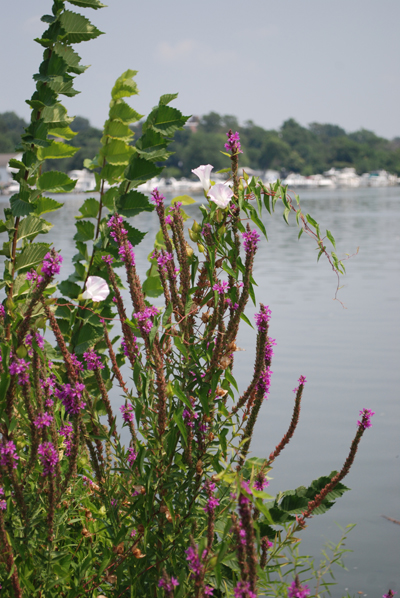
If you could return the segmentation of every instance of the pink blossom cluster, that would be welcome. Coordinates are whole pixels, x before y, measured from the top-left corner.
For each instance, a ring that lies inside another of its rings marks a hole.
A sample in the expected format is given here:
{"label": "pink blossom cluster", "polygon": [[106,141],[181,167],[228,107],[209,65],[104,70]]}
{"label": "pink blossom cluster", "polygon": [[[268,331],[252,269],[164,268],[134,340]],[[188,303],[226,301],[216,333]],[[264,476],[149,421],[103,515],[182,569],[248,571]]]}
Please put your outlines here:
{"label": "pink blossom cluster", "polygon": [[371,417],[375,415],[375,412],[371,412],[373,411],[365,408],[364,409],[360,411],[361,421],[357,421],[357,426],[361,426],[365,429],[370,428],[372,425],[371,421]]}
{"label": "pink blossom cluster", "polygon": [[18,383],[21,385],[26,385],[29,381],[29,375],[28,371],[29,371],[30,362],[26,362],[21,358],[13,357],[9,367],[9,371],[11,375],[18,375]]}
{"label": "pink blossom cluster", "polygon": [[61,264],[63,260],[62,256],[54,252],[54,254],[49,252],[45,256],[43,262],[42,269],[42,273],[46,276],[50,278],[56,274],[60,273]]}
{"label": "pink blossom cluster", "polygon": [[3,440],[3,442],[0,446],[0,465],[3,466],[11,465],[14,470],[17,466],[17,462],[19,458],[17,454],[15,445],[13,441],[7,441]]}
{"label": "pink blossom cluster", "polygon": [[[130,260],[133,265],[135,262],[135,255],[133,251],[133,247],[131,243],[127,239],[128,231],[122,226],[124,221],[122,217],[120,216],[113,215],[108,222],[107,226],[112,229],[110,235],[114,240],[118,244],[119,248],[118,252],[122,261],[124,262],[127,261],[127,251],[129,254]],[[125,245],[126,242],[127,248]]]}
{"label": "pink blossom cluster", "polygon": [[61,401],[65,408],[67,414],[76,414],[87,405],[82,400],[82,394],[85,388],[85,384],[77,382],[74,387],[68,383],[64,384],[60,389],[55,389],[54,393],[57,398]]}
{"label": "pink blossom cluster", "polygon": [[228,140],[224,147],[225,147],[226,150],[231,152],[232,154],[243,153],[241,149],[240,138],[238,131],[234,133],[230,130],[227,134]]}
{"label": "pink blossom cluster", "polygon": [[0,304],[0,317],[3,318],[4,318],[6,314],[4,306]]}
{"label": "pink blossom cluster", "polygon": [[[48,393],[51,396],[53,394],[55,385],[56,383],[56,378],[54,374],[52,374],[44,380],[40,379],[40,385],[41,389]],[[53,402],[51,402],[52,406]]]}
{"label": "pink blossom cluster", "polygon": [[254,317],[256,322],[257,329],[261,332],[266,332],[268,323],[271,317],[271,311],[267,305],[265,308],[258,313],[256,313]]}
{"label": "pink blossom cluster", "polygon": [[146,334],[149,334],[153,326],[153,322],[152,318],[158,314],[159,310],[153,306],[147,307],[141,312],[137,312],[132,315],[138,320],[139,329]]}
{"label": "pink blossom cluster", "polygon": [[259,243],[260,236],[256,229],[252,230],[254,231],[247,231],[241,234],[244,240],[243,244],[246,252],[250,252],[251,251],[255,252],[258,246],[258,241]]}
{"label": "pink blossom cluster", "polygon": [[83,371],[83,364],[82,362],[78,360],[77,356],[75,354],[71,354],[71,360],[73,364],[78,371]]}
{"label": "pink blossom cluster", "polygon": [[229,305],[232,309],[236,311],[238,309],[239,305],[237,302],[233,303],[232,304],[232,300],[228,297],[225,299],[225,303]]}
{"label": "pink blossom cluster", "polygon": [[300,582],[298,577],[296,575],[296,578],[290,585],[288,589],[288,597],[291,598],[306,598],[310,595],[310,591],[307,585],[303,586]]}
{"label": "pink blossom cluster", "polygon": [[43,350],[44,348],[44,339],[40,334],[39,332],[35,332],[35,337],[29,332],[28,332],[25,338],[25,345],[26,345],[31,348],[28,349],[28,354],[31,358],[33,355],[32,342],[34,337],[39,348]]}
{"label": "pink blossom cluster", "polygon": [[35,427],[41,429],[45,427],[49,427],[53,421],[54,419],[52,415],[46,412],[44,413],[39,415],[34,421],[34,423]]}
{"label": "pink blossom cluster", "polygon": [[92,349],[89,351],[84,353],[83,356],[85,360],[87,365],[87,370],[92,371],[99,369],[104,369],[105,366],[102,364],[100,356],[96,354],[96,352]]}
{"label": "pink blossom cluster", "polygon": [[31,269],[26,275],[26,280],[31,281],[36,281],[38,287],[40,284],[44,279],[44,277],[40,275],[39,276],[35,269]]}
{"label": "pink blossom cluster", "polygon": [[128,453],[127,460],[130,466],[132,467],[136,459],[138,454],[134,449],[135,448],[131,447],[128,449]]}
{"label": "pink blossom cluster", "polygon": [[207,480],[204,485],[204,489],[206,490],[208,497],[207,502],[205,506],[203,509],[205,512],[210,514],[214,512],[216,507],[219,506],[219,501],[216,497],[212,496],[216,489],[216,485],[213,481]]}
{"label": "pink blossom cluster", "polygon": [[158,188],[154,188],[154,189],[151,193],[151,197],[156,206],[163,206],[165,198],[160,192],[159,194]]}
{"label": "pink blossom cluster", "polygon": [[[202,571],[202,564],[198,553],[197,552],[197,545],[195,550],[194,546],[189,546],[189,548],[185,551],[187,560],[189,564],[189,567],[191,571],[191,578],[195,578],[200,576]],[[207,554],[207,549],[203,553],[203,559]]]}
{"label": "pink blossom cluster", "polygon": [[133,409],[132,405],[128,404],[129,405],[122,405],[120,408],[121,414],[122,412],[123,421],[126,423],[132,422],[134,419]]}
{"label": "pink blossom cluster", "polygon": [[157,262],[159,266],[162,271],[167,273],[167,264],[168,262],[173,260],[173,255],[170,253],[166,252],[162,252],[157,258]]}
{"label": "pink blossom cluster", "polygon": [[299,379],[298,380],[299,386],[297,387],[294,389],[293,390],[294,393],[298,393],[297,392],[300,386],[304,386],[307,381],[305,376],[301,375]]}
{"label": "pink blossom cluster", "polygon": [[214,291],[217,291],[219,295],[222,295],[226,293],[229,289],[230,288],[228,282],[224,281],[222,281],[222,282],[214,284],[214,286],[212,287]]}
{"label": "pink blossom cluster", "polygon": [[234,597],[237,598],[257,598],[256,594],[252,591],[250,589],[250,582],[241,580],[237,584],[234,589]]}
{"label": "pink blossom cluster", "polygon": [[57,450],[51,442],[45,442],[40,444],[38,450],[39,458],[43,467],[42,476],[54,475],[55,467],[59,459]]}
{"label": "pink blossom cluster", "polygon": [[172,575],[170,581],[168,581],[163,578],[160,579],[158,583],[158,587],[162,588],[168,592],[172,592],[174,587],[178,586],[179,584],[178,580],[174,577]]}
{"label": "pink blossom cluster", "polygon": [[[194,428],[195,424],[195,420],[198,419],[199,415],[193,410],[188,409],[190,408],[185,407],[184,412],[183,410],[182,416],[186,425],[191,428]],[[195,402],[194,398],[191,397],[190,400],[191,404],[194,409]],[[195,376],[195,372],[191,372],[194,376]]]}
{"label": "pink blossom cluster", "polygon": [[110,265],[113,263],[114,259],[111,255],[107,255],[109,256],[102,256],[102,258],[101,259],[106,263]]}

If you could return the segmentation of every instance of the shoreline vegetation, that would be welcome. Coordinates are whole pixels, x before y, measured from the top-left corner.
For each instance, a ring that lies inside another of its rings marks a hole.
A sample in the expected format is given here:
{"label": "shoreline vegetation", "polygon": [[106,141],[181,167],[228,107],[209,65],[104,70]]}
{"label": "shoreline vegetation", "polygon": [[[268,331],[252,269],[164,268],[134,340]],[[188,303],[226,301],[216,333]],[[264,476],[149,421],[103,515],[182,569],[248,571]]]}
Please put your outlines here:
{"label": "shoreline vegetation", "polygon": [[[216,171],[224,168],[224,157],[220,150],[226,127],[239,131],[242,142],[244,170],[249,174],[261,177],[265,184],[273,183],[280,179],[291,188],[325,188],[371,186],[376,187],[398,185],[400,172],[400,136],[389,141],[365,129],[349,133],[337,125],[313,123],[304,128],[293,119],[286,120],[278,130],[266,130],[251,121],[247,121],[241,127],[235,117],[211,112],[201,117],[192,116],[183,129],[176,133],[162,178],[151,181],[151,188],[157,185],[164,191],[202,191],[191,172],[191,165],[211,161]],[[93,188],[94,175],[83,169],[85,161],[97,153],[100,146],[102,131],[91,126],[88,119],[78,116],[70,126],[77,135],[69,141],[72,146],[80,148],[73,156],[59,160],[48,160],[43,169],[65,172],[78,181],[75,190],[84,192]],[[0,113],[0,158],[14,151],[18,152],[18,139],[27,123],[13,112]],[[3,168],[0,180],[0,193],[9,194],[14,192],[13,187],[7,189],[12,181],[11,173],[5,173],[5,164],[0,164]],[[137,139],[142,134],[142,122],[130,126]]]}

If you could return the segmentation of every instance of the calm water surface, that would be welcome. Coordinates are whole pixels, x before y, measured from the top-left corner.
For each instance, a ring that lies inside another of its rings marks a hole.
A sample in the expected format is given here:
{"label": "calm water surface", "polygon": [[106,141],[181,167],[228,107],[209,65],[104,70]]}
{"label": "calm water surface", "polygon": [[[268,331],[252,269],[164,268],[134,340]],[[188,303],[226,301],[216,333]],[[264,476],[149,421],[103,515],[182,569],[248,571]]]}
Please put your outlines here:
{"label": "calm water surface", "polygon": [[[306,375],[308,382],[304,393],[301,418],[295,436],[277,461],[272,472],[271,493],[308,484],[312,480],[342,466],[356,428],[359,410],[365,406],[376,412],[372,429],[366,431],[352,469],[344,483],[351,488],[326,515],[310,520],[308,528],[303,534],[302,552],[317,556],[326,539],[337,540],[341,534],[336,524],[357,523],[356,529],[348,537],[347,547],[354,551],[345,558],[348,571],[337,570],[338,586],[332,590],[332,596],[339,598],[345,593],[379,597],[390,588],[400,590],[400,526],[385,519],[383,515],[400,520],[399,372],[400,342],[399,292],[400,222],[400,188],[348,190],[316,190],[300,193],[303,212],[308,212],[320,223],[321,229],[328,228],[336,238],[338,256],[360,252],[346,262],[347,274],[342,280],[339,296],[345,307],[333,299],[337,281],[324,258],[317,264],[314,243],[304,235],[298,242],[295,223],[288,227],[279,212],[265,219],[269,240],[261,243],[255,265],[255,278],[258,282],[257,299],[269,305],[272,311],[270,334],[276,341],[271,393],[259,416],[252,446],[253,455],[267,457],[285,432],[291,417],[294,396],[292,392],[301,373]],[[75,252],[71,239],[74,233],[74,218],[85,196],[57,196],[66,203],[62,211],[46,216],[56,225],[47,236],[64,255],[63,277],[72,270],[70,261]],[[236,375],[243,389],[252,375],[255,335],[249,327],[242,327],[238,344],[247,351],[235,354]],[[149,232],[142,244],[135,249],[141,275],[148,268],[146,260],[158,229],[155,215],[146,213],[135,218],[134,226]],[[191,206],[187,211],[194,216],[198,208]],[[0,205],[6,205],[6,198],[0,197]]]}

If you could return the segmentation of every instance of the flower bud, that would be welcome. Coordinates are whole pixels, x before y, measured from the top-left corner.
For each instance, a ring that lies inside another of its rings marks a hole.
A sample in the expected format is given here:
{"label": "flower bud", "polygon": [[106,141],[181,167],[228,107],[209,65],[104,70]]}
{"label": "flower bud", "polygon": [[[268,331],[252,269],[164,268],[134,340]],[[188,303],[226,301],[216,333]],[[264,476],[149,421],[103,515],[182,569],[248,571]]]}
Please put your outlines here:
{"label": "flower bud", "polygon": [[198,244],[198,248],[199,252],[204,253],[205,250],[204,245],[203,245],[199,243]]}
{"label": "flower bud", "polygon": [[192,230],[197,233],[201,232],[202,228],[202,226],[195,221],[197,220],[194,220],[194,222],[192,226]]}
{"label": "flower bud", "polygon": [[214,219],[219,223],[221,223],[223,219],[224,216],[222,211],[219,209],[217,209],[214,214]]}
{"label": "flower bud", "polygon": [[194,254],[193,250],[187,243],[186,246],[186,253],[189,258],[191,258]]}
{"label": "flower bud", "polygon": [[188,230],[190,238],[193,242],[197,242],[199,240],[199,236],[195,231],[194,233],[193,229],[190,229]]}

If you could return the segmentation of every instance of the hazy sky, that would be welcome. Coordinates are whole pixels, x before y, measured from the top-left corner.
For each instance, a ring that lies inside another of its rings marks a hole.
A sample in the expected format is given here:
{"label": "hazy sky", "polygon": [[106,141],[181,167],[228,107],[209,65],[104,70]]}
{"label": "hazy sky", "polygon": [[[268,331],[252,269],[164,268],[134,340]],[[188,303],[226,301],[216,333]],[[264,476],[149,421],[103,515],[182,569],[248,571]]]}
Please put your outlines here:
{"label": "hazy sky", "polygon": [[[237,116],[241,122],[249,119],[266,128],[276,128],[291,116],[304,125],[314,122],[338,124],[350,132],[363,127],[389,138],[400,136],[400,85],[399,70],[400,48],[400,0],[200,0],[108,0],[108,7],[97,11],[68,7],[88,16],[105,34],[92,41],[75,46],[85,63],[93,66],[77,78],[75,87],[83,93],[64,102],[71,115],[87,116],[99,128],[106,118],[110,91],[115,79],[127,68],[136,69],[140,96],[131,100],[131,105],[142,114],[147,113],[163,93],[179,92],[179,97],[173,104],[185,114],[204,114],[212,110]],[[24,101],[35,90],[31,75],[37,71],[43,49],[33,41],[45,28],[39,17],[51,10],[52,0],[6,0],[1,6],[0,65],[0,112],[11,110],[28,119],[29,109]]]}

